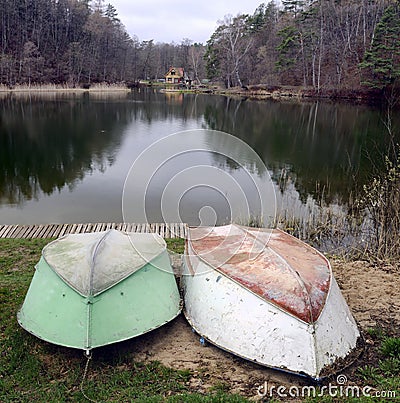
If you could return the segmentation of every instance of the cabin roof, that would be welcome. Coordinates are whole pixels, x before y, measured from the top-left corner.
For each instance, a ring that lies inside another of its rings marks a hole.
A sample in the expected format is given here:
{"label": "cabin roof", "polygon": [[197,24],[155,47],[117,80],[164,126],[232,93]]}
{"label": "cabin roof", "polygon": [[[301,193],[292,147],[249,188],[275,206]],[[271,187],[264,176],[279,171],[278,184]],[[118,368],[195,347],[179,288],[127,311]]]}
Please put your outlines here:
{"label": "cabin roof", "polygon": [[[174,75],[176,77],[181,78],[179,77],[184,77],[184,68],[182,67],[177,67],[171,66],[168,71],[165,75],[165,76]],[[176,74],[172,74],[173,71]]]}

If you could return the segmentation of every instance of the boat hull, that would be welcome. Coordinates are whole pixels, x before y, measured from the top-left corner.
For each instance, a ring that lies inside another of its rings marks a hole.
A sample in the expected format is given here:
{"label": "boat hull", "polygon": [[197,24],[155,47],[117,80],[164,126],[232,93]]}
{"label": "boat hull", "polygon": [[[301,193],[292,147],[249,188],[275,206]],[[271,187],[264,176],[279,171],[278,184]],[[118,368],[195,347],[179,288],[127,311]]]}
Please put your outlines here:
{"label": "boat hull", "polygon": [[26,330],[41,339],[58,345],[87,350],[132,338],[150,331],[161,326],[175,318],[181,311],[180,295],[167,251],[164,251],[149,262],[116,284],[97,295],[84,296],[74,289],[57,274],[42,257],[38,264],[23,304],[17,316],[19,324]]}
{"label": "boat hull", "polygon": [[279,306],[261,297],[216,268],[209,265],[194,253],[189,242],[184,260],[184,271],[182,279],[185,307],[183,313],[196,332],[217,346],[244,358],[266,366],[309,376],[318,379],[340,358],[344,358],[355,348],[360,335],[356,324],[334,278],[332,276],[324,306],[317,320],[311,323],[302,320],[286,311]]}

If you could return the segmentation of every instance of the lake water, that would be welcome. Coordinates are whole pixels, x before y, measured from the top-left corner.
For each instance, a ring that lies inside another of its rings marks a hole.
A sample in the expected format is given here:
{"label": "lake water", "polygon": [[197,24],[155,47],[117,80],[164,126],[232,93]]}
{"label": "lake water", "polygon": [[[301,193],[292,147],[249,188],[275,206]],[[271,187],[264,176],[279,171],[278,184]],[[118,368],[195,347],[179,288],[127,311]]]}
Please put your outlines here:
{"label": "lake water", "polygon": [[103,222],[141,222],[182,221],[194,225],[238,221],[245,223],[255,216],[270,217],[276,210],[295,215],[307,214],[311,205],[320,204],[345,210],[349,196],[354,197],[362,186],[382,164],[382,157],[388,149],[388,138],[382,111],[366,106],[315,102],[281,101],[257,101],[219,96],[167,93],[149,89],[120,95],[71,94],[51,93],[40,95],[3,95],[0,101],[0,224]]}

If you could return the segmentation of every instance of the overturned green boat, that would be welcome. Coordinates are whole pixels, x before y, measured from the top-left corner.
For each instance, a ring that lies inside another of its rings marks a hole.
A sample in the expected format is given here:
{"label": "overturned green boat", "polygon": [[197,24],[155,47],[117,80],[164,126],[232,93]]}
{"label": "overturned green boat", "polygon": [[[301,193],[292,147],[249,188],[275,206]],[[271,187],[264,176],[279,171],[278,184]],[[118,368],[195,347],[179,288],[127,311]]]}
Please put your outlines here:
{"label": "overturned green boat", "polygon": [[81,349],[88,351],[92,349],[138,336],[159,327],[175,318],[180,312],[180,297],[164,239],[155,234],[135,233],[126,233],[114,230],[103,232],[76,234],[69,234],[46,245],[43,251],[22,307],[18,313],[18,322],[27,331],[42,339],[59,345]]}

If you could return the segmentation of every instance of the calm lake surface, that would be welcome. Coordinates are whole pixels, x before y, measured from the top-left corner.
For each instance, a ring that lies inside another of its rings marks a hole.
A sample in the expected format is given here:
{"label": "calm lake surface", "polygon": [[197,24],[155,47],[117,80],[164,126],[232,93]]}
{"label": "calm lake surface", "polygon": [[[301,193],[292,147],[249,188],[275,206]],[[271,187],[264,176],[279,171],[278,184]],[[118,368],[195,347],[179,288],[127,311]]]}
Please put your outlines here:
{"label": "calm lake surface", "polygon": [[[128,176],[131,188],[137,185],[140,193],[131,197],[145,198],[146,219],[150,222],[172,221],[177,218],[192,225],[216,223],[221,224],[234,220],[243,222],[260,213],[257,190],[272,186],[275,194],[267,197],[268,215],[276,208],[294,215],[306,214],[315,203],[345,210],[350,196],[354,198],[361,187],[382,164],[382,158],[388,147],[387,131],[383,122],[385,114],[378,109],[360,105],[289,101],[259,101],[204,95],[163,93],[150,89],[125,94],[111,95],[49,93],[40,95],[3,95],[0,99],[0,224],[106,222],[138,221],[143,213],[136,211],[136,199],[128,200],[129,212],[122,212],[123,189]],[[181,146],[179,137],[169,139],[168,147],[145,152],[133,178],[128,175],[133,164],[144,150],[167,136],[180,131],[193,131],[185,138],[188,143],[194,139],[193,148],[197,150],[185,155],[174,154],[173,140]],[[224,137],[213,130],[228,133],[252,148],[247,149],[237,141],[221,142]],[[248,209],[236,210],[236,197],[240,192],[248,204]],[[159,152],[165,152],[163,166],[155,165]],[[254,155],[260,157],[268,172],[254,159]],[[175,197],[168,202],[163,199],[175,192]],[[209,183],[219,175],[222,182]],[[198,144],[207,144],[206,148],[199,151]],[[400,122],[397,116],[394,125],[399,126]],[[202,166],[201,171],[191,168]]]}

